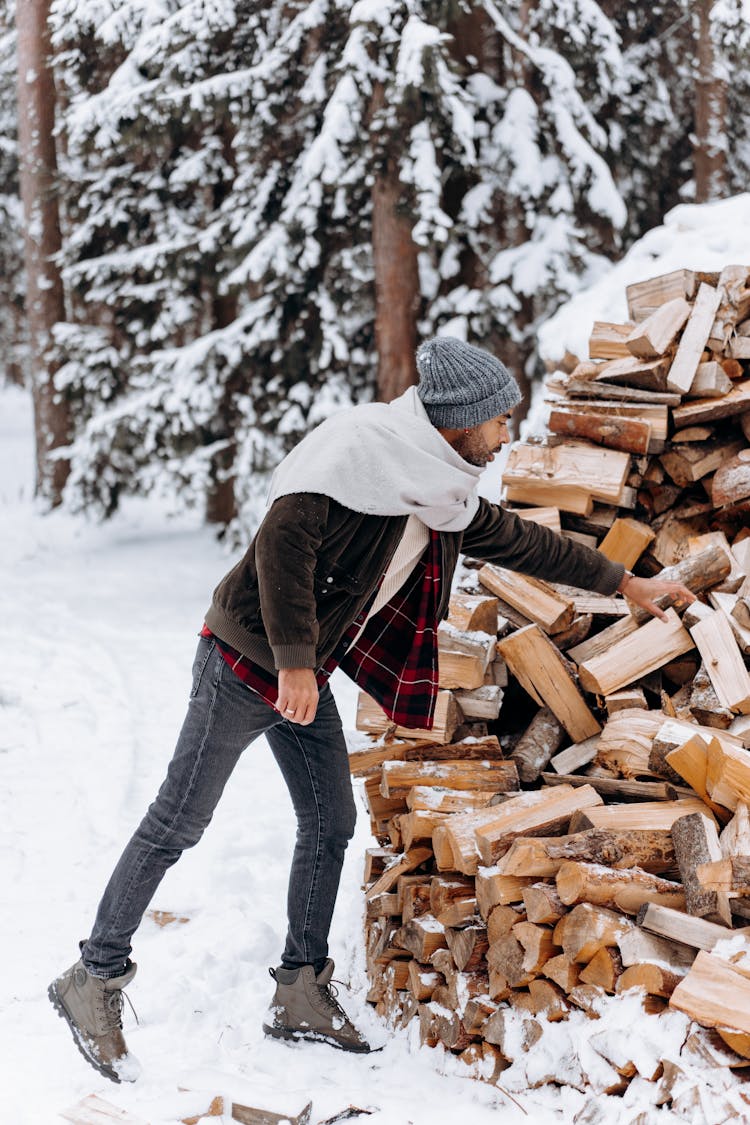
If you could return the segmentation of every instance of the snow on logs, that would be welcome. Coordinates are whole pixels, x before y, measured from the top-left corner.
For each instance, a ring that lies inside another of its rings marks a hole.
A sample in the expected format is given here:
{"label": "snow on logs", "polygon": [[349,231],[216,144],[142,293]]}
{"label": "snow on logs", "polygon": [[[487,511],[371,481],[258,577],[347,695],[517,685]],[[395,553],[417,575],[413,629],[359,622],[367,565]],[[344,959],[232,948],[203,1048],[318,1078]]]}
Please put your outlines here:
{"label": "snow on logs", "polygon": [[[634,1077],[660,1085],[654,1103],[679,1108],[686,1067],[702,1059],[701,1086],[750,1061],[750,313],[750,268],[730,267],[713,275],[682,270],[628,288],[629,322],[595,324],[588,359],[548,380],[551,410],[548,436],[514,444],[504,476],[505,503],[520,515],[587,543],[642,575],[681,581],[699,598],[689,609],[664,596],[665,623],[616,596],[605,598],[469,560],[439,635],[441,690],[433,731],[396,730],[372,701],[361,697],[357,725],[379,741],[350,755],[352,774],[362,779],[377,847],[369,848],[365,868],[366,958],[372,1004],[395,1027],[415,1021],[421,1042],[449,1050],[494,1080],[513,1064],[522,1067],[552,1020],[557,1034],[580,1011],[606,1028],[577,1055],[578,1032],[566,1041],[576,1088],[621,1093]],[[660,1055],[658,1029],[635,1063],[627,1041],[615,1051],[606,998],[629,996],[656,1022],[684,1013],[695,1022],[680,1061]],[[563,1081],[558,1071],[540,1079],[529,1063],[528,1082]]]}

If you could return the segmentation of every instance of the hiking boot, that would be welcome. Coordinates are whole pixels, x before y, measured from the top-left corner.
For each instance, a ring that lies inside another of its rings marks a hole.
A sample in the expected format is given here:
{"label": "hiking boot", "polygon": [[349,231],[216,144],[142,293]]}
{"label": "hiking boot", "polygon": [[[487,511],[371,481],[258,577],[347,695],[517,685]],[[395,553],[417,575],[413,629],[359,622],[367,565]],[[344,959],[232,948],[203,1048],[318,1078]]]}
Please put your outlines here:
{"label": "hiking boot", "polygon": [[48,995],[59,1015],[67,1021],[81,1054],[98,1071],[114,1082],[135,1081],[140,1072],[140,1066],[134,1056],[129,1054],[122,1032],[123,988],[129,984],[136,972],[136,964],[128,960],[123,975],[109,979],[102,979],[91,975],[80,960],[49,985]]}
{"label": "hiking boot", "polygon": [[331,982],[335,962],[328,958],[322,971],[316,977],[313,965],[307,965],[295,970],[282,968],[268,969],[277,986],[270,1010],[271,1022],[263,1024],[265,1035],[288,1040],[309,1040],[323,1042],[344,1050],[360,1053],[370,1053],[371,1047],[355,1028],[336,999],[337,991]]}

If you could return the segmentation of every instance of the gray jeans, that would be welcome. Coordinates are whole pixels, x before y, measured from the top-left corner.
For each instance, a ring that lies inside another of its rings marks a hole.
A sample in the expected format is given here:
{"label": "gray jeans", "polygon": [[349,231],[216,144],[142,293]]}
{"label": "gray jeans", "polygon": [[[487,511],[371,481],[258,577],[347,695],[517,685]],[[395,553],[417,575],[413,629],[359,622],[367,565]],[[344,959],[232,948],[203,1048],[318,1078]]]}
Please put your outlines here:
{"label": "gray jeans", "polygon": [[289,789],[297,818],[297,833],[288,892],[288,930],[283,960],[289,963],[314,963],[326,958],[328,936],[346,847],[354,832],[356,815],[342,725],[330,687],[322,688],[316,717],[309,726],[292,725],[234,674],[211,639],[200,638],[195,661],[189,707],[165,781],[118,862],[99,906],[94,927],[82,950],[84,964],[93,975],[106,978],[119,975],[131,950],[131,939],[166,870],[177,861],[184,849],[195,845],[202,836],[242,751],[260,735],[265,735]]}

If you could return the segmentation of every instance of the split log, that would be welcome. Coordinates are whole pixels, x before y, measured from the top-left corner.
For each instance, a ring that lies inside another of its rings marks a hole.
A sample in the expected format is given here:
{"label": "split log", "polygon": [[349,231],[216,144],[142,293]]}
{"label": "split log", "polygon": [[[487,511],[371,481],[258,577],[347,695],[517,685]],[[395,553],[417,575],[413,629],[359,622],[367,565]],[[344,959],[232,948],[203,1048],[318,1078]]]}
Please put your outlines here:
{"label": "split log", "polygon": [[646,360],[631,355],[626,358],[609,361],[601,365],[595,378],[597,382],[621,384],[653,391],[666,391],[670,389],[668,386],[669,358],[663,357],[653,360]]}
{"label": "split log", "polygon": [[727,810],[712,800],[708,793],[708,742],[698,734],[666,755],[667,766],[686,781],[711,810],[715,817],[723,824],[728,818]]}
{"label": "split log", "polygon": [[537,924],[555,924],[566,912],[567,908],[560,898],[555,886],[544,883],[537,883],[525,888],[523,892],[523,901],[528,921]]}
{"label": "split log", "polygon": [[668,374],[667,385],[669,389],[685,394],[689,389],[695,377],[705,347],[709,337],[721,298],[720,290],[701,283],[686,326]]}
{"label": "split log", "polygon": [[616,870],[636,867],[654,874],[662,874],[676,869],[676,858],[670,831],[666,829],[656,830],[609,830],[594,828],[557,840],[549,840],[545,850],[552,860],[585,862],[605,865]]}
{"label": "split log", "polygon": [[553,935],[555,943],[561,946],[564,953],[572,961],[581,964],[588,964],[597,952],[604,947],[617,947],[620,936],[632,926],[631,922],[610,910],[583,902],[562,918],[555,928]]}
{"label": "split log", "polygon": [[683,976],[695,959],[695,950],[684,944],[654,935],[639,927],[634,927],[621,936],[618,945],[623,965],[626,968],[647,963],[662,965],[677,976]]}
{"label": "split log", "polygon": [[[417,883],[409,885],[400,897],[402,919],[404,924],[430,913],[430,890],[429,883]],[[397,988],[403,989],[406,984],[400,983]]]}
{"label": "split log", "polygon": [[543,446],[518,442],[511,447],[503,478],[507,499],[511,502],[556,506],[562,510],[589,514],[594,500],[615,504],[619,503],[630,467],[630,457],[627,453],[590,446],[583,443],[570,441],[556,446]]}
{"label": "split log", "polygon": [[750,808],[746,802],[739,801],[736,807],[735,814],[720,834],[720,844],[723,857],[728,858],[734,856],[750,856]]}
{"label": "split log", "polygon": [[570,861],[561,866],[556,877],[557,890],[561,900],[566,906],[586,902],[607,907],[628,914],[637,914],[644,902],[655,902],[678,909],[683,909],[685,905],[685,894],[679,885],[637,868],[614,870],[604,865]]}
{"label": "split log", "polygon": [[443,979],[438,972],[428,969],[421,965],[415,960],[409,960],[408,965],[408,986],[409,990],[416,1000],[421,1002],[430,1000],[435,990]]}
{"label": "split log", "polygon": [[410,953],[418,961],[423,964],[429,962],[430,958],[435,951],[442,948],[447,948],[445,929],[432,914],[427,913],[418,918],[412,920],[400,928],[393,937],[393,944]]}
{"label": "split log", "polygon": [[[412,887],[420,887],[425,888],[429,891],[432,876],[425,874],[412,875],[408,874],[399,877],[396,887],[397,898],[402,912],[405,908],[408,895]],[[427,901],[429,905],[429,897]]]}
{"label": "split log", "polygon": [[488,948],[487,927],[475,925],[460,929],[446,928],[445,933],[448,946],[456,966],[459,971],[471,972],[479,968],[484,964],[485,954]]}
{"label": "split log", "polygon": [[622,801],[638,801],[673,800],[677,794],[674,786],[666,782],[649,782],[631,781],[616,777],[600,777],[589,773],[584,775],[560,775],[544,772],[541,776],[546,785],[570,784],[574,786],[578,785],[589,784],[601,795],[614,797]]}
{"label": "split log", "polygon": [[599,546],[599,551],[612,561],[620,562],[628,569],[632,568],[648,545],[653,541],[655,534],[648,526],[630,518],[616,519],[611,528]]}
{"label": "split log", "polygon": [[514,762],[488,761],[445,760],[438,762],[387,762],[383,764],[380,787],[382,796],[388,798],[405,797],[413,786],[427,787],[434,786],[462,791],[497,792],[508,792],[517,791],[519,787],[517,770]]}
{"label": "split log", "polygon": [[511,756],[516,765],[521,781],[527,784],[535,782],[544,768],[561,744],[565,735],[564,727],[548,707],[543,707],[538,711],[514,748]]}
{"label": "split log", "polygon": [[655,618],[616,644],[605,654],[590,659],[579,665],[579,679],[584,689],[606,695],[657,669],[670,660],[692,649],[694,643],[673,609],[667,611],[667,623]]}
{"label": "split log", "polygon": [[478,916],[478,905],[476,897],[455,900],[452,905],[446,907],[436,915],[438,921],[446,927],[461,927],[476,920]]}
{"label": "split log", "polygon": [[595,321],[589,340],[589,359],[606,359],[621,358],[630,354],[626,341],[634,326],[632,322],[621,324],[599,321]]}
{"label": "split log", "polygon": [[685,973],[677,974],[662,965],[650,963],[644,963],[626,968],[619,977],[616,987],[617,993],[622,993],[632,989],[641,989],[648,994],[669,999],[677,986],[684,977]]}
{"label": "split log", "polygon": [[721,851],[716,824],[697,812],[676,820],[671,829],[678,864],[685,891],[686,909],[689,914],[731,926],[732,922],[730,905],[726,894],[703,888],[695,870],[699,865],[721,859]]}
{"label": "split log", "polygon": [[449,607],[448,623],[457,629],[466,632],[479,632],[493,635],[497,633],[498,617],[498,603],[496,598],[482,595],[473,595],[456,592],[451,595]]}
{"label": "split log", "polygon": [[441,690],[438,694],[435,710],[434,724],[431,730],[405,727],[394,725],[385,713],[373,699],[364,692],[359,693],[357,705],[356,729],[372,734],[379,735],[389,732],[397,737],[434,743],[449,743],[460,721],[458,706],[451,691]]}
{"label": "split log", "polygon": [[464,900],[470,900],[476,902],[474,891],[474,881],[466,878],[433,876],[430,882],[430,908],[432,912],[436,916],[459,901]]}
{"label": "split log", "polygon": [[510,905],[496,905],[491,908],[487,917],[487,932],[489,945],[493,943],[506,934],[511,932],[513,928],[518,922],[526,920],[526,916],[521,908]]}
{"label": "split log", "polygon": [[[472,690],[457,690],[455,694],[456,700],[466,720],[474,719],[491,721],[495,721],[499,715],[504,695],[502,687],[495,684],[484,684]],[[496,662],[492,662],[491,669]]]}
{"label": "split log", "polygon": [[400,916],[401,910],[397,894],[385,892],[366,902],[366,915],[367,919],[375,919],[381,917],[395,917]]}
{"label": "split log", "polygon": [[600,727],[575,685],[573,679],[557,649],[536,625],[530,625],[498,643],[498,649],[513,674],[525,689],[541,706],[546,704],[561,722],[574,742],[578,742],[599,733]]}
{"label": "split log", "polygon": [[721,397],[729,392],[732,386],[732,381],[720,363],[716,361],[698,363],[695,376],[687,393],[687,398],[714,398]]}
{"label": "split log", "polygon": [[529,968],[525,968],[525,949],[515,935],[512,933],[504,935],[489,947],[487,953],[487,963],[491,971],[501,974],[511,988],[518,988],[526,985],[534,978],[534,972]]}
{"label": "split log", "polygon": [[663,723],[663,713],[639,709],[623,710],[608,720],[604,727],[598,743],[595,763],[617,773],[626,778],[633,778],[649,774],[649,761],[653,740]]}
{"label": "split log", "polygon": [[432,849],[425,847],[417,847],[409,850],[388,866],[381,876],[365,891],[365,898],[369,900],[384,892],[389,891],[395,886],[400,876],[413,870],[429,860],[432,856]]}
{"label": "split log", "polygon": [[[669,753],[682,746],[697,735],[707,741],[716,736],[716,731],[687,721],[676,719],[667,719],[655,735],[649,760],[649,767],[652,772],[674,781],[679,784],[683,777],[669,766],[666,759]],[[734,745],[741,748],[741,740],[723,731],[719,737],[722,745]]]}
{"label": "split log", "polygon": [[741,896],[750,896],[750,855],[740,856],[736,855],[700,864],[696,869],[696,878],[705,892],[718,893],[728,897]]}
{"label": "split log", "polygon": [[649,830],[670,829],[677,818],[693,812],[700,812],[710,816],[710,811],[704,802],[697,798],[685,798],[674,801],[635,803],[603,806],[598,808],[591,807],[574,815],[571,819],[570,828],[571,833],[590,828],[597,828],[619,830]]}
{"label": "split log", "polygon": [[553,981],[568,995],[579,983],[580,979],[581,967],[563,953],[549,959],[542,968],[542,974]]}
{"label": "split log", "polygon": [[543,1034],[542,1025],[532,1017],[523,1021],[519,1030],[518,1019],[508,1008],[501,1007],[489,1018],[483,1029],[485,1041],[498,1047],[505,1058],[511,1061],[530,1050]]}
{"label": "split log", "polygon": [[671,449],[661,455],[661,462],[672,480],[681,488],[685,488],[713,473],[730,458],[735,456],[743,447],[743,440],[730,442],[724,441],[712,441],[673,445]]}
{"label": "split log", "polygon": [[578,411],[570,406],[562,407],[558,406],[550,411],[548,426],[551,433],[571,438],[580,438],[610,449],[641,455],[658,451],[660,443],[654,443],[651,426],[648,421],[619,417],[612,414],[598,414],[587,411]]}
{"label": "split log", "polygon": [[654,310],[667,302],[679,298],[692,300],[697,290],[698,279],[694,271],[684,269],[679,269],[642,282],[630,284],[626,289],[626,295],[630,318],[640,322]]}
{"label": "split log", "polygon": [[632,355],[647,359],[657,358],[664,355],[675,341],[691,314],[691,305],[682,297],[676,297],[661,306],[633,328],[625,344]]}
{"label": "split log", "polygon": [[457,790],[434,786],[424,786],[418,785],[411,788],[406,796],[406,802],[410,811],[426,811],[444,814],[448,814],[480,808],[488,804],[496,792],[492,790]]}
{"label": "split log", "polygon": [[542,1015],[550,1022],[556,1022],[566,1019],[569,1011],[569,1005],[561,990],[554,984],[549,981],[536,979],[529,982],[528,992],[513,992],[508,998],[508,1002],[511,1008],[518,1012],[524,1011],[533,1017]]}
{"label": "split log", "polygon": [[729,393],[720,398],[706,398],[694,400],[674,408],[672,418],[675,428],[679,429],[698,424],[717,421],[724,418],[742,414],[750,409],[750,379],[742,379],[734,384]]}
{"label": "split log", "polygon": [[[726,939],[728,935],[727,927],[652,903],[644,906],[637,916],[637,924],[650,932],[697,949],[712,950],[717,943]],[[735,929],[732,935],[741,934],[746,938],[750,937],[750,929]]]}
{"label": "split log", "polygon": [[722,706],[711,681],[704,663],[701,663],[690,686],[690,695],[688,708],[698,723],[719,729],[727,729],[731,724],[734,718],[733,713],[727,708]]}
{"label": "split log", "polygon": [[717,469],[711,484],[711,496],[713,504],[717,507],[738,503],[750,498],[750,451],[745,448]]}
{"label": "split log", "polygon": [[719,736],[708,739],[707,749],[706,786],[713,801],[734,811],[739,802],[750,802],[750,760],[745,750],[739,745],[735,745],[728,741],[726,731]]}
{"label": "split log", "polygon": [[575,614],[572,602],[560,596],[551,585],[488,562],[479,571],[479,581],[488,589],[537,624],[548,633],[559,633],[571,625]]}
{"label": "split log", "polygon": [[562,774],[572,773],[593,761],[596,755],[600,735],[596,735],[577,743],[556,755],[550,760],[550,764],[557,773]]}
{"label": "split log", "polygon": [[[523,889],[538,880],[533,877],[522,877],[503,875],[495,867],[487,868],[479,867],[476,873],[475,889],[481,917],[487,920],[495,907],[522,901]],[[512,890],[517,887],[517,897]]]}
{"label": "split log", "polygon": [[580,973],[580,982],[584,984],[596,985],[609,994],[614,994],[617,989],[618,983],[623,973],[623,968],[619,952],[616,948],[606,947],[599,950]]}
{"label": "split log", "polygon": [[602,798],[589,786],[577,788],[562,786],[521,795],[528,800],[518,804],[518,798],[512,798],[496,808],[496,817],[491,820],[484,820],[475,827],[474,832],[476,847],[484,864],[490,865],[496,862],[508,849],[517,836],[566,826],[574,812],[602,805]]}
{"label": "split log", "polygon": [[497,863],[495,870],[503,875],[532,876],[536,879],[554,877],[562,861],[549,858],[548,845],[570,837],[551,836],[549,837],[519,837],[515,839],[506,853]]}
{"label": "split log", "polygon": [[750,979],[736,970],[732,964],[713,954],[702,950],[698,955],[690,971],[676,988],[670,1000],[670,1007],[683,1012],[704,1026],[726,1029],[750,1036]]}
{"label": "split log", "polygon": [[721,704],[736,713],[750,714],[750,675],[745,666],[730,626],[723,614],[715,611],[710,618],[699,622],[689,631],[705,663],[707,671]]}
{"label": "split log", "polygon": [[543,925],[535,924],[529,921],[523,921],[516,924],[513,928],[512,933],[524,949],[524,967],[535,974],[540,972],[547,960],[558,952],[559,947],[555,943],[552,929]]}

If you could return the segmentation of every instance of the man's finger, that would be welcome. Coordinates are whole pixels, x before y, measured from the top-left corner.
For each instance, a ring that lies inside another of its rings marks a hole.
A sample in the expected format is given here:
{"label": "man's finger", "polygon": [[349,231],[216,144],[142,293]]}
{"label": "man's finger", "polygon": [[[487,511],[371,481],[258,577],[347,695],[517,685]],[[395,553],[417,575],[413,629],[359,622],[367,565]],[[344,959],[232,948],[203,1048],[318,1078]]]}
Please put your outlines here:
{"label": "man's finger", "polygon": [[647,602],[646,607],[652,614],[667,623],[669,619],[667,615],[658,605],[653,602]]}

